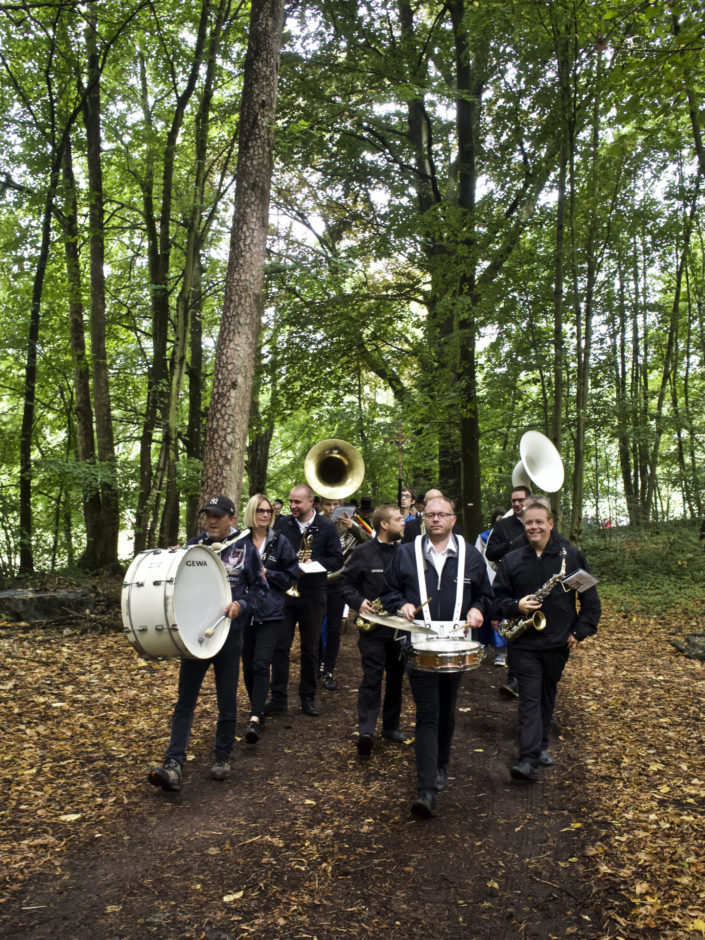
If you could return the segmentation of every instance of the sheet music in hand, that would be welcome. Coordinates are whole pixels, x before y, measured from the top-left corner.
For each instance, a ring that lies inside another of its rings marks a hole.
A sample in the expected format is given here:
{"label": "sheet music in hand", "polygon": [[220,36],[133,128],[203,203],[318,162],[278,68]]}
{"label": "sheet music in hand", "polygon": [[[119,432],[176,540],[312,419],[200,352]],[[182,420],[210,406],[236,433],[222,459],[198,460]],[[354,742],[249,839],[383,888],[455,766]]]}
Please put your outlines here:
{"label": "sheet music in hand", "polygon": [[573,589],[580,593],[597,584],[599,580],[584,569],[580,568],[564,577],[561,583],[565,589]]}

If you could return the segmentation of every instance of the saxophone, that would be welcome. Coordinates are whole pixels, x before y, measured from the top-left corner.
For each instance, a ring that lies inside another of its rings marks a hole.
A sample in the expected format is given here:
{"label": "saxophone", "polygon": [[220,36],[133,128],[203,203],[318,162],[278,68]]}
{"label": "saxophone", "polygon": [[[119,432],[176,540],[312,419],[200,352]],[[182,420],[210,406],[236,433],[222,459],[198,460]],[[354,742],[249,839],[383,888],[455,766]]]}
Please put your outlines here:
{"label": "saxophone", "polygon": [[[376,622],[365,620],[363,615],[358,615],[354,623],[362,633],[368,633],[374,630],[378,625]],[[373,612],[380,615],[389,616],[388,612],[384,608],[380,598],[377,598],[371,602],[370,606],[371,606]]]}
{"label": "saxophone", "polygon": [[[539,632],[546,627],[546,618],[542,611],[536,610],[532,615],[523,620],[521,616],[502,620],[499,627],[499,633],[510,643],[532,627]],[[566,558],[566,549],[562,546],[561,551],[562,563],[560,571],[555,574],[533,594],[540,603],[551,593],[553,589],[565,576]]]}

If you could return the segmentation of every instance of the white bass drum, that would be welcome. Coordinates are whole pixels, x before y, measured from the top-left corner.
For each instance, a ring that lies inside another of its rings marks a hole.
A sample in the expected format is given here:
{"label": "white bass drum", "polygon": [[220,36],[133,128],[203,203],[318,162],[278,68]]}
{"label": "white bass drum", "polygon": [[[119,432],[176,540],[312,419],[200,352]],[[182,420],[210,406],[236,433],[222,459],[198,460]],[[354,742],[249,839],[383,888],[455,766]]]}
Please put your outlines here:
{"label": "white bass drum", "polygon": [[225,643],[231,622],[223,613],[232,598],[226,570],[219,557],[206,546],[194,545],[185,548],[148,550],[139,554],[133,559],[123,582],[121,601],[123,627],[129,641],[142,657],[154,659],[179,658],[206,659],[215,656]]}

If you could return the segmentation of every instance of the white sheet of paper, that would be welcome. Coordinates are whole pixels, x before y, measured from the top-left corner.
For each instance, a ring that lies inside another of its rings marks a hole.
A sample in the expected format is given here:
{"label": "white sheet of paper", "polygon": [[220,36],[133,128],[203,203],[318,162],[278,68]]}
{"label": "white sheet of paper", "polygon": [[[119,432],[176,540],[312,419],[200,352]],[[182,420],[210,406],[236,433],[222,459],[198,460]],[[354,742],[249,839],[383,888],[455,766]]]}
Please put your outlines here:
{"label": "white sheet of paper", "polygon": [[299,569],[302,574],[308,574],[324,572],[328,570],[319,562],[315,561],[299,562]]}

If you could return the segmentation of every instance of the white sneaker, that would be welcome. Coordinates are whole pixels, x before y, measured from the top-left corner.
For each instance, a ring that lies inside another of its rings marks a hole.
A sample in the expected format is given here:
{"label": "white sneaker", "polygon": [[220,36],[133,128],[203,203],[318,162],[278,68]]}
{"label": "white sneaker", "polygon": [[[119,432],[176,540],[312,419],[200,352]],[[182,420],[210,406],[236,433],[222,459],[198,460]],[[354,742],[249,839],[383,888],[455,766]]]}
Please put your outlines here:
{"label": "white sneaker", "polygon": [[507,655],[506,650],[499,650],[495,652],[494,663],[495,666],[506,666],[507,662]]}

